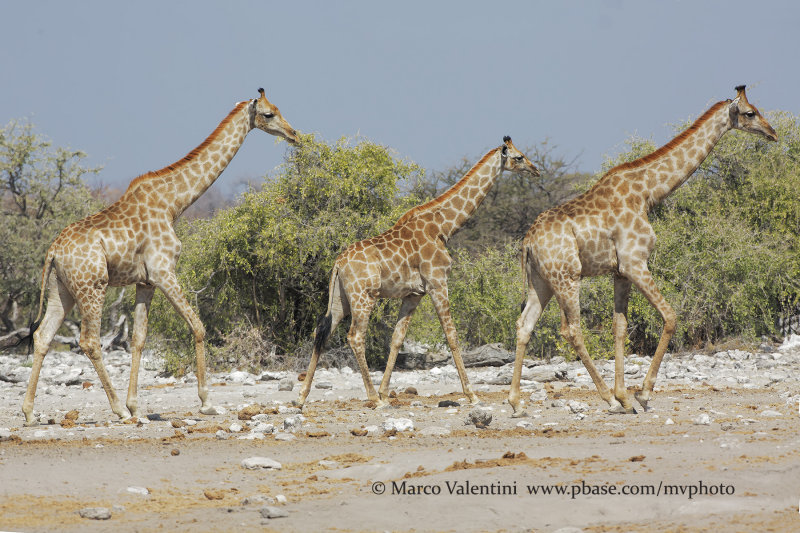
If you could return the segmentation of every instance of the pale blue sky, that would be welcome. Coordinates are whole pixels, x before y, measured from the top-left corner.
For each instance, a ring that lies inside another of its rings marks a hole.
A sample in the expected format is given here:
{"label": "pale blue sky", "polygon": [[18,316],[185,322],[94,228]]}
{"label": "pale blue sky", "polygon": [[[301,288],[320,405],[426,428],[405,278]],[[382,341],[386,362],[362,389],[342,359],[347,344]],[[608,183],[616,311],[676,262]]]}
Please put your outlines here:
{"label": "pale blue sky", "polygon": [[[332,141],[357,134],[390,147],[429,170],[442,170],[464,157],[478,157],[510,134],[520,148],[548,139],[565,157],[577,156],[580,170],[598,171],[605,155],[619,154],[631,133],[663,143],[673,136],[672,124],[697,116],[717,100],[734,97],[733,86],[747,83],[749,99],[763,110],[786,110],[798,115],[800,3],[789,1],[501,1],[155,1],[0,1],[0,125],[19,118],[31,120],[54,144],[86,151],[89,163],[104,165],[99,181],[122,188],[137,175],[175,162],[202,141],[237,102],[255,97],[260,86],[294,127]],[[281,163],[287,145],[254,131],[217,184],[225,192],[239,181],[259,178]]]}

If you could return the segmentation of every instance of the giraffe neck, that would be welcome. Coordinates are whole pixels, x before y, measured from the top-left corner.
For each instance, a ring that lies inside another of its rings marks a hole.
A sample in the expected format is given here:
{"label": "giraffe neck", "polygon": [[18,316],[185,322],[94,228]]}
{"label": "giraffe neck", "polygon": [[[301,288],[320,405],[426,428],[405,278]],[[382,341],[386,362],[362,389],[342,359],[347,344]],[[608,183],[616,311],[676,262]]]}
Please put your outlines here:
{"label": "giraffe neck", "polygon": [[441,218],[440,229],[440,236],[446,240],[450,238],[469,218],[482,202],[503,170],[501,148],[496,148],[489,152],[477,163],[455,184],[437,198],[410,211],[400,219],[398,223],[407,220],[411,216],[430,212],[434,212]]}
{"label": "giraffe neck", "polygon": [[612,170],[632,170],[636,180],[642,182],[643,198],[648,209],[659,203],[685,182],[697,169],[707,157],[720,139],[732,126],[729,108],[730,101],[722,101],[711,107],[687,129],[668,143],[651,154],[633,162],[621,165]]}
{"label": "giraffe neck", "polygon": [[247,134],[252,128],[252,122],[249,101],[239,102],[203,142],[182,159],[159,170],[142,175],[133,181],[124,196],[134,196],[138,199],[145,198],[148,203],[159,205],[169,211],[174,221],[209,188],[225,169],[240,148]]}

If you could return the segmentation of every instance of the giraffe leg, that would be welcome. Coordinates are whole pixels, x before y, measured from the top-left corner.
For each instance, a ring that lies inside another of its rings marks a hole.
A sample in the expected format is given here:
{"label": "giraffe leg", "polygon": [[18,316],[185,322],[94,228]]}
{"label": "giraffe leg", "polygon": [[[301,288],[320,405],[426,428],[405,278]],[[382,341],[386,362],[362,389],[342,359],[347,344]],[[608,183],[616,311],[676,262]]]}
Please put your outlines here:
{"label": "giraffe leg", "polygon": [[161,272],[158,277],[160,281],[155,285],[160,288],[178,313],[182,316],[189,326],[194,336],[196,363],[196,374],[198,385],[198,395],[201,402],[200,413],[205,414],[215,414],[216,410],[208,401],[208,390],[206,382],[206,365],[204,344],[205,328],[185,297],[179,285],[175,274],[171,272]]}
{"label": "giraffe leg", "polygon": [[585,346],[581,330],[579,298],[579,281],[568,280],[561,290],[556,292],[556,296],[562,311],[562,320],[561,333],[571,344],[589,373],[602,399],[609,403],[612,412],[616,412],[621,405],[612,394],[593,362]]}
{"label": "giraffe leg", "polygon": [[47,307],[41,323],[34,333],[34,344],[33,365],[22,407],[26,426],[36,425],[33,413],[34,400],[41,368],[51,342],[66,315],[74,307],[74,300],[66,288],[57,278],[55,272],[52,272],[48,282],[49,289]]}
{"label": "giraffe leg", "polygon": [[138,406],[138,382],[141,354],[145,343],[148,324],[148,316],[151,302],[156,288],[152,285],[146,284],[140,284],[136,286],[136,301],[134,309],[133,330],[131,350],[132,355],[130,379],[129,384],[126,405],[132,416],[139,417],[140,413]]}
{"label": "giraffe leg", "polygon": [[112,411],[122,419],[129,419],[129,411],[123,407],[117,395],[103,362],[100,340],[102,309],[106,291],[104,286],[100,288],[85,288],[80,300],[79,305],[82,319],[81,328],[80,346],[91,362],[107,395]]}
{"label": "giraffe leg", "polygon": [[547,283],[536,271],[533,270],[527,273],[528,283],[528,289],[527,298],[522,312],[516,323],[516,354],[508,401],[513,410],[512,417],[519,417],[526,415],[520,408],[520,385],[523,361],[534,328],[544,309],[553,295],[552,291]]}
{"label": "giraffe leg", "polygon": [[627,334],[627,313],[631,281],[619,275],[614,275],[614,306],[613,325],[615,356],[615,369],[614,396],[621,405],[612,407],[610,411],[616,413],[636,413],[635,409],[631,406],[631,401],[624,384],[624,355],[625,341]]}
{"label": "giraffe leg", "polygon": [[650,409],[648,405],[655,383],[661,362],[676,328],[676,317],[675,312],[657,288],[648,269],[645,264],[631,272],[628,276],[656,310],[661,314],[664,321],[662,333],[650,366],[642,384],[642,389],[634,395],[636,399],[646,411]]}
{"label": "giraffe leg", "polygon": [[446,337],[449,344],[462,386],[463,391],[469,400],[471,404],[479,404],[479,398],[471,389],[464,365],[457,337],[457,333],[450,312],[450,308],[447,285],[443,283],[439,286],[430,288],[429,291]]}
{"label": "giraffe leg", "polygon": [[391,341],[390,351],[382,381],[378,391],[381,401],[386,402],[388,397],[388,390],[392,372],[394,367],[399,350],[402,345],[413,314],[423,295],[412,295],[404,298],[399,313],[398,320]]}
{"label": "giraffe leg", "polygon": [[379,397],[371,381],[365,355],[365,336],[367,329],[370,315],[376,301],[374,297],[365,294],[360,298],[351,298],[351,309],[352,321],[348,336],[348,342],[354,354],[360,370],[367,394],[368,400],[375,402],[377,407],[382,407],[386,405]]}
{"label": "giraffe leg", "polygon": [[340,321],[346,316],[342,305],[333,305],[326,315],[322,318],[316,328],[315,333],[314,347],[312,353],[306,375],[297,400],[293,401],[294,406],[302,408],[310,392],[312,382],[319,358],[324,348],[326,342],[331,333],[335,330]]}

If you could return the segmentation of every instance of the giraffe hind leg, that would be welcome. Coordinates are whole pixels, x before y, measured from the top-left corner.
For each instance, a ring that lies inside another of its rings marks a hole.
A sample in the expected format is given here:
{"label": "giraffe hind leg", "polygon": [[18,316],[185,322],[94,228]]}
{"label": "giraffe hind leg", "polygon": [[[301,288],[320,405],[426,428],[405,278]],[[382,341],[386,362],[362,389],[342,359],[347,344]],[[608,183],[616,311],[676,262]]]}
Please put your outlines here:
{"label": "giraffe hind leg", "polygon": [[53,338],[65,317],[74,306],[74,300],[66,288],[57,278],[55,272],[52,272],[48,281],[49,295],[45,314],[38,326],[32,325],[31,329],[36,329],[32,334],[34,347],[33,364],[22,407],[26,426],[35,425],[36,421],[33,412],[34,399],[43,362]]}
{"label": "giraffe hind leg", "polygon": [[387,402],[389,384],[398,353],[401,347],[414,312],[423,295],[412,295],[404,298],[399,313],[398,321],[392,336],[389,355],[383,377],[378,392],[382,403]]}

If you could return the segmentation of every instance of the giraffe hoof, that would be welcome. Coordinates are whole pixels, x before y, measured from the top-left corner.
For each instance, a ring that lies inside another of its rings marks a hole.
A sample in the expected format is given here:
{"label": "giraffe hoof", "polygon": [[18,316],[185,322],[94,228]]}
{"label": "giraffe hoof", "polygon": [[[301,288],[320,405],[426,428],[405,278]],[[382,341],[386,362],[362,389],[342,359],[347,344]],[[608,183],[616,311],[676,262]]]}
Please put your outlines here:
{"label": "giraffe hoof", "polygon": [[23,424],[24,427],[34,427],[39,425],[39,420],[34,418],[35,419],[30,420],[26,420]]}
{"label": "giraffe hoof", "polygon": [[511,418],[525,418],[529,417],[529,414],[523,409],[519,410],[516,410],[512,413]]}
{"label": "giraffe hoof", "polygon": [[612,405],[608,410],[608,414],[637,414],[636,410],[632,407],[633,406],[626,408],[620,404]]}
{"label": "giraffe hoof", "polygon": [[304,406],[304,402],[299,400],[295,400],[291,401],[291,406],[302,410],[303,406]]}
{"label": "giraffe hoof", "polygon": [[649,406],[649,398],[644,397],[644,395],[640,392],[636,392],[634,395],[635,399],[639,402],[644,411],[645,412],[650,412],[653,408]]}
{"label": "giraffe hoof", "polygon": [[378,410],[384,410],[388,409],[392,407],[391,404],[381,399],[376,402],[375,403],[375,409]]}
{"label": "giraffe hoof", "polygon": [[221,407],[211,406],[202,406],[199,410],[200,413],[206,415],[221,415],[226,413],[225,409]]}

